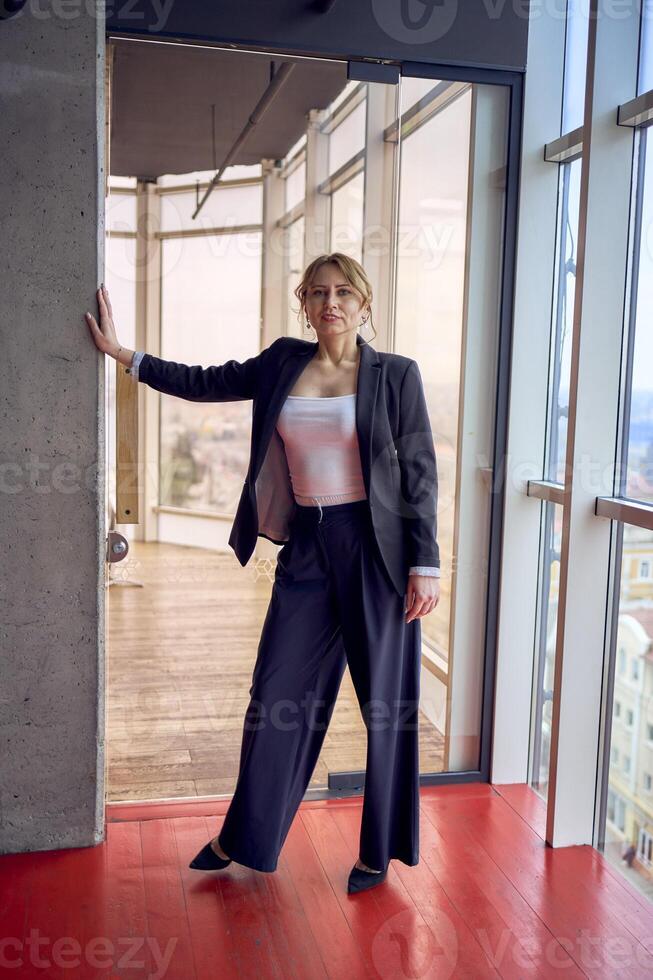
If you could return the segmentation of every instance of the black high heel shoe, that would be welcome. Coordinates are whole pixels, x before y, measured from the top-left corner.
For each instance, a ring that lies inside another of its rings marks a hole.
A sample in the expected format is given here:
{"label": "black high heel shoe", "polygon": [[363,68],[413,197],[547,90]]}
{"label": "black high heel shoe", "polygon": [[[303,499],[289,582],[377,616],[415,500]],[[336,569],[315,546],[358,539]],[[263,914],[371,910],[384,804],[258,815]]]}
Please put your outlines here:
{"label": "black high heel shoe", "polygon": [[211,841],[201,849],[189,865],[190,869],[208,871],[217,870],[225,868],[232,862],[232,859],[221,859],[215,852],[211,846]]}
{"label": "black high heel shoe", "polygon": [[368,872],[358,868],[355,864],[350,873],[348,881],[348,893],[355,893],[372,888],[381,883],[386,879],[387,873],[387,868],[380,872]]}

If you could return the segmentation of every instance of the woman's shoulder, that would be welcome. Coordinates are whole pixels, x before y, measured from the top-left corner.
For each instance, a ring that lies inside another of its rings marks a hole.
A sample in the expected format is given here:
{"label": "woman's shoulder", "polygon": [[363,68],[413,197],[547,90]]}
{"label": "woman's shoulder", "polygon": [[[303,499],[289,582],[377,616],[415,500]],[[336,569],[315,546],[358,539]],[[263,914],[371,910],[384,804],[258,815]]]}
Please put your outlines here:
{"label": "woman's shoulder", "polygon": [[412,364],[415,363],[413,359],[405,355],[391,352],[378,352],[378,356],[385,365],[387,373],[394,378],[403,378]]}
{"label": "woman's shoulder", "polygon": [[413,361],[413,359],[405,355],[392,352],[379,352],[379,357],[391,365],[401,368],[405,370],[408,368]]}
{"label": "woman's shoulder", "polygon": [[287,357],[292,356],[299,351],[306,350],[310,347],[315,347],[314,343],[290,336],[281,336],[274,340],[262,349],[259,356],[262,363],[268,364],[269,363],[280,366]]}
{"label": "woman's shoulder", "polygon": [[274,340],[270,346],[281,346],[292,347],[290,346],[301,347],[314,346],[316,342],[306,340],[288,335],[282,335]]}

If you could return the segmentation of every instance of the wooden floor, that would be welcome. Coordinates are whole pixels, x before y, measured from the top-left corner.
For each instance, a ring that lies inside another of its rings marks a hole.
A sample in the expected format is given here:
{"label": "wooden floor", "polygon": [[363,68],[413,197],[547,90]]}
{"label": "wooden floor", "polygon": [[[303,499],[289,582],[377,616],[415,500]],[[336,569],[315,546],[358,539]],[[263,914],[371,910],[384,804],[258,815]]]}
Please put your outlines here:
{"label": "wooden floor", "polygon": [[[107,727],[107,799],[112,801],[186,798],[232,794],[236,783],[243,723],[260,634],[272,587],[273,563],[254,559],[244,569],[233,555],[173,545],[134,542],[126,559],[111,570],[119,582],[142,582],[143,588],[119,583],[108,588]],[[348,668],[346,668],[336,707],[308,790],[327,787],[328,773],[365,770],[366,734]],[[444,741],[423,713],[420,717],[420,771],[439,772],[444,769]]]}
{"label": "wooden floor", "polygon": [[165,978],[169,980],[221,980],[225,978],[338,978],[536,978],[583,977],[634,980],[653,977],[653,908],[591,847],[548,848],[543,841],[544,813],[540,799],[528,787],[470,784],[423,788],[421,794],[420,863],[412,868],[393,860],[386,881],[365,894],[346,894],[347,875],[356,858],[361,812],[361,799],[302,803],[273,874],[262,873],[234,864],[217,873],[192,872],[186,865],[221,825],[226,802],[116,805],[108,807],[107,842],[95,847],[0,857],[0,909],[3,941],[0,945],[0,976],[35,978]]}

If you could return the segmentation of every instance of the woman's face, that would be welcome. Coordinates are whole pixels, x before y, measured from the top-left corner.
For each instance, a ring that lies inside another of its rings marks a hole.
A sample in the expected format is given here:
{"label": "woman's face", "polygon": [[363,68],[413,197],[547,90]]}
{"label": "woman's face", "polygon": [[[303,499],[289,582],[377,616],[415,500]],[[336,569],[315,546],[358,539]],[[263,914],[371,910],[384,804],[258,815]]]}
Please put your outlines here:
{"label": "woman's face", "polygon": [[356,330],[364,317],[368,315],[368,308],[359,292],[347,281],[337,265],[333,263],[325,263],[317,271],[307,290],[305,300],[306,314],[310,324],[316,331],[319,336],[330,336]]}

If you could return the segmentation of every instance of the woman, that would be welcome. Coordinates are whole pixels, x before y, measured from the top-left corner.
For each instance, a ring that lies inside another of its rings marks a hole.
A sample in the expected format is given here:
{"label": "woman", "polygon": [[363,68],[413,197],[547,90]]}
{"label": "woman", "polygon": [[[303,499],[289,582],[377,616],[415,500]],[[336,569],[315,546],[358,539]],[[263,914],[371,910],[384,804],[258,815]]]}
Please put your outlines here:
{"label": "woman", "polygon": [[226,867],[233,860],[261,871],[272,871],[317,762],[347,663],[367,730],[367,760],[359,858],[349,875],[349,893],[372,887],[384,880],[391,857],[413,866],[419,861],[419,799],[418,722],[421,645],[420,619],[439,602],[439,551],[436,540],[437,477],[432,437],[417,364],[402,355],[377,352],[362,341],[357,329],[371,318],[372,289],[362,265],[340,252],[320,256],[309,265],[295,291],[307,323],[316,331],[317,344],[284,336],[246,363],[231,361],[215,368],[187,367],[119,346],[105,287],[98,291],[100,325],[89,312],[85,316],[97,347],[130,368],[133,377],[162,392],[193,400],[221,401],[251,398],[254,402],[251,460],[230,542],[242,564],[247,562],[259,533],[280,544],[271,598],[261,635],[244,726],[238,782],[220,833],[199,852],[189,866],[203,871]]}

